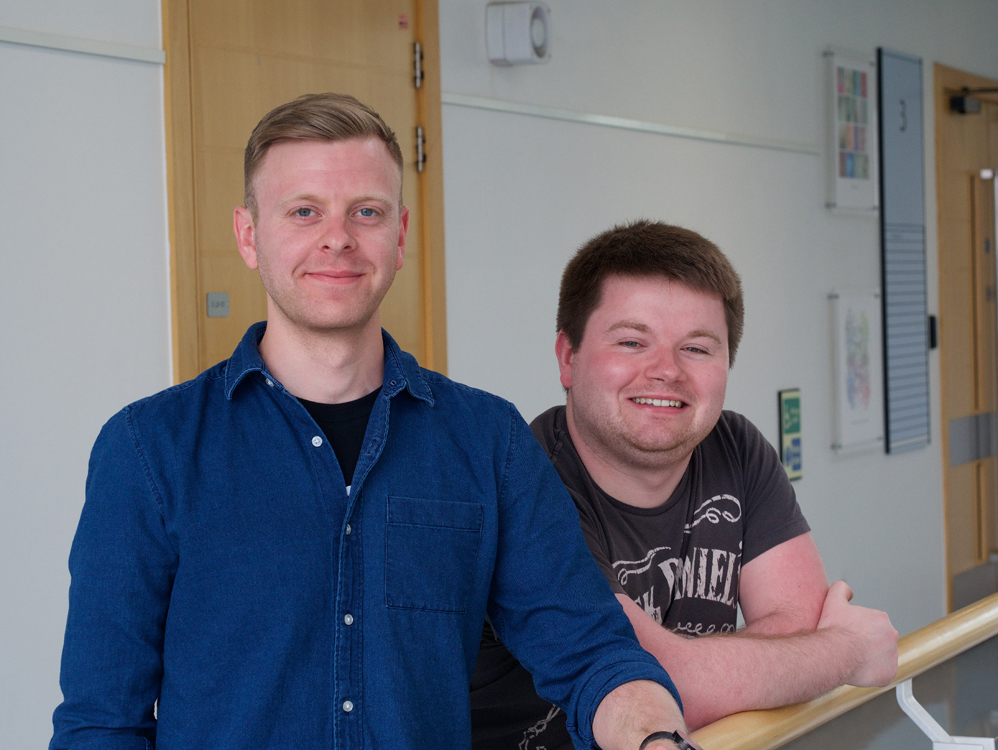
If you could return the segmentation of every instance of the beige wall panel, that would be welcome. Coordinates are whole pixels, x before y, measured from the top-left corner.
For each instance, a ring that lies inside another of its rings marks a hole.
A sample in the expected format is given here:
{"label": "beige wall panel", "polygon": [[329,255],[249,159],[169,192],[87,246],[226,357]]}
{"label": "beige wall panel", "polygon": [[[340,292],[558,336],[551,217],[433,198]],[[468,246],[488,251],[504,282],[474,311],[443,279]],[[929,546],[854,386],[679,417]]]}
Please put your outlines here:
{"label": "beige wall panel", "polygon": [[949,578],[981,563],[987,547],[994,544],[996,458],[955,466],[948,466],[949,420],[995,409],[998,404],[998,342],[996,338],[995,305],[994,249],[985,255],[983,244],[987,224],[993,223],[988,207],[982,205],[984,191],[991,195],[991,185],[978,179],[979,170],[991,165],[993,116],[992,105],[986,104],[981,115],[958,115],[948,111],[948,96],[964,87],[992,86],[996,83],[936,64],[937,207],[939,220],[939,317],[944,467],[947,570]]}
{"label": "beige wall panel", "polygon": [[228,256],[237,254],[233,225],[233,209],[243,203],[242,152],[234,149],[200,149],[196,156],[196,189],[201,209],[197,223],[197,238],[200,254],[205,255],[215,255]]}
{"label": "beige wall panel", "polygon": [[995,547],[995,540],[994,513],[996,489],[996,467],[998,467],[998,459],[993,457],[980,462],[979,475],[979,487],[980,499],[978,524],[979,530],[978,553],[978,565],[987,562],[989,554]]}
{"label": "beige wall panel", "polygon": [[[419,313],[422,302],[422,286],[421,265],[416,258],[410,258],[407,250],[406,259],[381,307],[382,325],[392,336],[403,349],[409,352],[422,362],[424,357],[423,322]],[[414,229],[410,224],[410,235]]]}
{"label": "beige wall panel", "polygon": [[974,203],[974,291],[976,343],[975,349],[976,367],[976,399],[978,411],[994,411],[996,407],[997,370],[996,351],[998,344],[996,329],[994,238],[994,203],[993,180],[986,181],[974,176],[972,184]]}
{"label": "beige wall panel", "polygon": [[950,468],[948,474],[948,491],[952,497],[967,498],[968,502],[948,503],[946,511],[948,572],[951,577],[978,565],[977,548],[978,529],[977,508],[977,465],[973,462]]}
{"label": "beige wall panel", "polygon": [[946,234],[940,238],[940,295],[939,338],[941,351],[945,354],[944,369],[948,376],[943,382],[944,421],[974,413],[975,409],[972,376],[974,368],[973,301],[970,293],[971,275],[971,234],[969,222],[951,222],[946,224]]}
{"label": "beige wall panel", "polygon": [[302,94],[329,91],[352,94],[374,108],[396,132],[405,162],[415,161],[415,120],[416,96],[410,74],[389,73],[348,66],[327,65],[296,58],[272,57],[212,48],[199,48],[196,53],[198,71],[195,88],[195,103],[201,114],[195,128],[196,147],[244,149],[252,129],[267,111]]}
{"label": "beige wall panel", "polygon": [[[238,253],[234,251],[228,256],[202,256],[199,263],[201,296],[199,303],[201,307],[201,360],[206,368],[229,357],[249,326],[255,322],[266,319],[266,298],[258,273],[247,268]],[[207,292],[225,292],[229,294],[230,306],[229,317],[208,318],[206,314],[206,296]]]}
{"label": "beige wall panel", "polygon": [[194,171],[190,79],[189,21],[187,4],[171,0],[163,1],[163,42],[167,57],[164,74],[169,215],[171,286],[171,304],[173,347],[174,382],[178,383],[195,377],[199,371],[197,268],[195,229]]}
{"label": "beige wall panel", "polygon": [[[331,0],[251,0],[217,0],[209,3],[194,3],[192,9],[196,32],[193,44],[219,46],[275,54],[306,57],[369,68],[410,72],[412,63],[411,44],[414,39],[414,3],[410,0],[366,0],[362,3]],[[399,16],[405,16],[408,28],[402,28]],[[398,44],[402,39],[409,47]]]}
{"label": "beige wall panel", "polygon": [[970,175],[971,171],[967,166],[957,170],[948,169],[938,175],[939,181],[946,184],[948,188],[946,193],[938,196],[938,214],[941,221],[950,221],[969,224],[971,216],[969,209],[971,197],[970,191],[971,187]]}
{"label": "beige wall panel", "polygon": [[[964,212],[960,219],[946,219],[945,223],[947,230],[946,236],[941,242],[940,249],[941,259],[944,258],[949,270],[949,275],[969,281],[973,260],[970,244],[972,240],[972,228],[971,215],[969,210]],[[949,291],[956,296],[966,296],[969,290]],[[969,189],[966,194],[968,198],[968,208],[970,194]]]}

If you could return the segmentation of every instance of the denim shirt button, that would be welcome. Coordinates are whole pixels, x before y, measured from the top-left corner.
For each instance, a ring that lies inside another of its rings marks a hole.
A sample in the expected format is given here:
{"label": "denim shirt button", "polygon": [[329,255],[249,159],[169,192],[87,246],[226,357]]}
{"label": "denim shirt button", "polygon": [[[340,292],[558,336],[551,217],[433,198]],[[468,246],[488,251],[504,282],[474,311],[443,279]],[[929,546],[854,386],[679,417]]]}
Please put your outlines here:
{"label": "denim shirt button", "polygon": [[314,436],[311,441],[313,446],[316,447],[320,447],[322,444],[322,438],[319,436]]}
{"label": "denim shirt button", "polygon": [[265,381],[268,386],[272,387],[274,386],[274,382],[269,378],[266,378],[266,381]]}
{"label": "denim shirt button", "polygon": [[351,525],[347,523],[345,530],[345,535],[350,535],[352,531]]}
{"label": "denim shirt button", "polygon": [[342,706],[343,711],[348,713],[352,711],[355,705],[349,700],[345,700]]}
{"label": "denim shirt button", "polygon": [[349,626],[353,624],[354,622],[354,618],[351,613],[347,613],[344,617],[344,623]]}

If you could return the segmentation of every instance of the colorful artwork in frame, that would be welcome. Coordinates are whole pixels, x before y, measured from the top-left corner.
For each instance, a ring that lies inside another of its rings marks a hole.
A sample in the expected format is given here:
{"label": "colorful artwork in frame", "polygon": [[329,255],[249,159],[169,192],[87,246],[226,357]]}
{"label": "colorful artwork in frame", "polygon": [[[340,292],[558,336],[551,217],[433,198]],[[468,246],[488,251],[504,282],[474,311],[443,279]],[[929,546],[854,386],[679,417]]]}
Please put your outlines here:
{"label": "colorful artwork in frame", "polygon": [[778,391],[780,427],[780,446],[781,460],[788,477],[791,481],[802,478],[802,440],[801,417],[801,395],[800,388]]}
{"label": "colorful artwork in frame", "polygon": [[854,292],[836,292],[831,294],[834,348],[835,394],[835,436],[832,447],[839,451],[864,449],[878,447],[882,450],[884,443],[884,406],[881,296],[879,290]]}
{"label": "colorful artwork in frame", "polygon": [[825,53],[828,63],[828,94],[829,140],[827,146],[829,154],[827,207],[850,212],[875,214],[878,207],[878,147],[876,81],[876,63],[873,54],[867,57],[856,53],[847,53],[831,49]]}

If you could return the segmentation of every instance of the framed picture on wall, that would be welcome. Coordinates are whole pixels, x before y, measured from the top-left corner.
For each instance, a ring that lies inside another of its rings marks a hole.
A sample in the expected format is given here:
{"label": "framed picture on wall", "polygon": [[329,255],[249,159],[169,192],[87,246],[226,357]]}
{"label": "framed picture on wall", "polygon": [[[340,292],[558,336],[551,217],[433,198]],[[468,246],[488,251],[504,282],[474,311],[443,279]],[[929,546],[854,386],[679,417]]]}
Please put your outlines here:
{"label": "framed picture on wall", "polygon": [[833,322],[835,435],[832,447],[837,451],[876,449],[884,450],[884,401],[881,314],[881,296],[878,290],[869,291],[833,292],[830,296]]}
{"label": "framed picture on wall", "polygon": [[827,109],[828,125],[827,206],[833,210],[856,214],[876,215],[879,203],[876,57],[830,48],[824,53],[827,63]]}

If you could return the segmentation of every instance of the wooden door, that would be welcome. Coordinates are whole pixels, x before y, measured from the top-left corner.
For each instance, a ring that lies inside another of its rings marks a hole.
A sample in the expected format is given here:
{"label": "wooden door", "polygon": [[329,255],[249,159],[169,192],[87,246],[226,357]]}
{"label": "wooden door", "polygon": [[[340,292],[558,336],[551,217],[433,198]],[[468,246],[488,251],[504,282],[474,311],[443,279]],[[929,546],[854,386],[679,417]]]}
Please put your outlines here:
{"label": "wooden door", "polygon": [[937,198],[938,202],[940,303],[939,336],[942,390],[942,419],[947,571],[950,610],[954,604],[954,580],[980,569],[998,549],[996,488],[998,435],[998,316],[996,298],[994,178],[982,179],[982,170],[998,168],[998,99],[993,95],[974,95],[983,102],[979,114],[952,113],[948,101],[964,87],[976,88],[998,87],[998,83],[936,64]]}
{"label": "wooden door", "polygon": [[[404,155],[403,200],[411,210],[405,263],[382,307],[382,325],[425,366],[442,371],[446,366],[443,271],[442,164],[440,157],[440,109],[436,1],[428,0],[169,0],[163,3],[167,36],[167,123],[175,368],[178,383],[229,356],[249,325],[266,317],[266,297],[257,273],[246,268],[237,252],[232,229],[232,211],[243,199],[242,159],[244,147],[253,127],[268,110],[303,93],[333,91],[352,94],[375,109],[396,132]],[[228,316],[208,315],[208,294],[228,294]],[[422,45],[422,86],[415,87],[415,42]],[[417,126],[425,133],[425,161],[417,165]]]}

